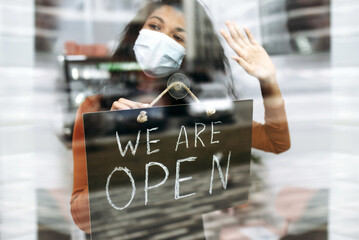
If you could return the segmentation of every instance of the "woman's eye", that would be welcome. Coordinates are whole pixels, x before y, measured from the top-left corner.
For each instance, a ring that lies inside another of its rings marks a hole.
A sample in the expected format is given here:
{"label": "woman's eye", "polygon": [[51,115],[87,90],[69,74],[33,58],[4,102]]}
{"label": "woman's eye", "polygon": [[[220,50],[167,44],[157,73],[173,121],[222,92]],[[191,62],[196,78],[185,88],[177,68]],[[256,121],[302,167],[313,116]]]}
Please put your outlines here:
{"label": "woman's eye", "polygon": [[149,24],[150,28],[154,30],[159,30],[162,29],[158,26],[154,24]]}
{"label": "woman's eye", "polygon": [[175,35],[173,36],[175,40],[180,42],[184,42],[184,40],[181,36]]}

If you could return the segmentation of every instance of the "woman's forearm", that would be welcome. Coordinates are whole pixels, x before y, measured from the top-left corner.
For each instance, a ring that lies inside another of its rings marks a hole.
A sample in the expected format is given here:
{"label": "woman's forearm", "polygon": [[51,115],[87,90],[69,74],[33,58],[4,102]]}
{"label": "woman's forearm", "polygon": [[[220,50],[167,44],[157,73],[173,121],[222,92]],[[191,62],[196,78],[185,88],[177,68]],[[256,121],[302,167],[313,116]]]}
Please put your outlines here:
{"label": "woman's forearm", "polygon": [[283,100],[281,92],[277,81],[275,76],[274,76],[270,78],[272,79],[260,79],[259,81],[264,104],[266,106],[273,107],[277,107],[282,105],[283,104]]}

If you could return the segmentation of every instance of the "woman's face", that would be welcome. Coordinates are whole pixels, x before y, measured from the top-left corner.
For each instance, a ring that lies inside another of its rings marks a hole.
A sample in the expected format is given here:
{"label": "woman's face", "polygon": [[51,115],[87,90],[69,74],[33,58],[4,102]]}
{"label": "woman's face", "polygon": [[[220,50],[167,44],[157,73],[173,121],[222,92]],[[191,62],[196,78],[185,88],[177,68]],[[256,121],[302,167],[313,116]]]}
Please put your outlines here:
{"label": "woman's face", "polygon": [[184,47],[185,47],[186,38],[185,23],[185,18],[183,12],[180,11],[170,6],[165,5],[157,9],[149,16],[144,25],[142,29],[146,29],[155,31],[160,32],[167,35],[172,38]]}

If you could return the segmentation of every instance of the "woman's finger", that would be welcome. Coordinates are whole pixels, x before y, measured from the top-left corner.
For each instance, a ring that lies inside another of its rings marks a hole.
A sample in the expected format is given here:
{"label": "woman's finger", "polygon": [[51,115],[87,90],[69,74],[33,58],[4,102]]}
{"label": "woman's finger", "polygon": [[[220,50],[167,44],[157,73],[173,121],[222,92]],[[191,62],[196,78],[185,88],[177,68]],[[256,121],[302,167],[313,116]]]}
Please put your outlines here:
{"label": "woman's finger", "polygon": [[226,31],[222,29],[220,32],[221,34],[224,38],[228,44],[239,56],[243,56],[244,53],[243,52],[239,46],[233,39]]}
{"label": "woman's finger", "polygon": [[257,45],[255,44],[259,44],[257,42],[250,31],[247,27],[244,27],[244,30],[248,38],[251,43]]}
{"label": "woman's finger", "polygon": [[131,107],[126,105],[127,104],[120,103],[119,101],[115,101],[112,105],[111,109],[110,109],[111,111],[116,110],[126,110],[131,109]]}
{"label": "woman's finger", "polygon": [[138,108],[143,108],[148,106],[148,104],[144,104],[139,102],[132,101],[124,98],[121,98],[117,101],[128,106],[133,109]]}
{"label": "woman's finger", "polygon": [[235,26],[232,22],[226,21],[226,25],[229,31],[232,38],[240,47],[244,47],[245,45],[244,41],[243,41],[241,36],[238,33]]}
{"label": "woman's finger", "polygon": [[124,110],[140,108],[144,108],[149,106],[149,104],[144,104],[139,102],[135,102],[124,98],[121,98],[117,101],[116,101],[112,104],[111,111],[116,110]]}
{"label": "woman's finger", "polygon": [[238,64],[242,66],[245,71],[249,73],[250,71],[251,73],[252,68],[244,59],[238,56],[233,56],[232,59],[236,61],[237,61]]}
{"label": "woman's finger", "polygon": [[235,28],[237,33],[240,37],[243,42],[247,45],[251,44],[250,43],[250,42],[243,32],[242,29],[240,29],[238,25],[234,23],[233,22],[234,28]]}

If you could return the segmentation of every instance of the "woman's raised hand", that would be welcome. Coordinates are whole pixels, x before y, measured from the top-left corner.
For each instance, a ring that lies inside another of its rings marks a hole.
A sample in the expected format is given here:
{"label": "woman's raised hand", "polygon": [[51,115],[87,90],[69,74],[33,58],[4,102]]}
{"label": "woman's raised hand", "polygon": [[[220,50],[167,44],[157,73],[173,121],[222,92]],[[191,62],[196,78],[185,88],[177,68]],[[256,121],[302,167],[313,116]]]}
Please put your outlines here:
{"label": "woman's raised hand", "polygon": [[244,28],[244,32],[240,29],[236,23],[227,20],[226,25],[230,33],[222,29],[220,32],[227,42],[237,55],[236,56],[231,57],[241,65],[246,72],[254,77],[258,78],[261,82],[265,83],[269,83],[276,80],[276,70],[274,65],[269,56],[263,47],[258,44],[251,33],[248,28]]}
{"label": "woman's raised hand", "polygon": [[149,104],[139,103],[141,102],[136,102],[123,98],[121,98],[117,101],[113,102],[112,106],[110,110],[112,111],[117,110],[123,110],[132,109],[141,108],[145,108],[149,106]]}

